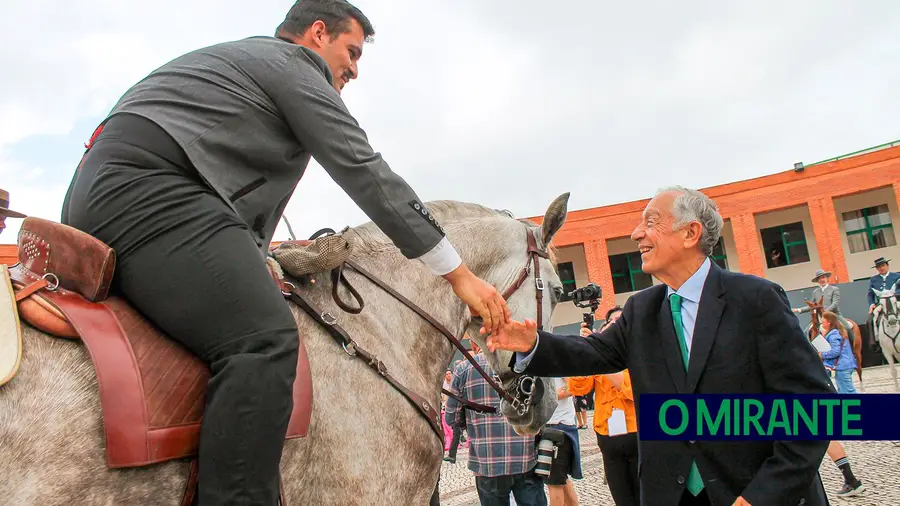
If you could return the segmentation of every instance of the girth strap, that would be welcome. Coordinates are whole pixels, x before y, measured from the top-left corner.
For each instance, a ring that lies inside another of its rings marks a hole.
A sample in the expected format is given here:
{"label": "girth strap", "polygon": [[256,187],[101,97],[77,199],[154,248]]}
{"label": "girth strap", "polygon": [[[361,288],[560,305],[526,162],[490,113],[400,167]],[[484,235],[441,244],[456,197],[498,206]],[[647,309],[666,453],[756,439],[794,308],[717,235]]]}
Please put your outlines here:
{"label": "girth strap", "polygon": [[349,356],[358,358],[381,376],[399,392],[428,420],[429,424],[438,436],[442,443],[445,441],[439,413],[426,399],[405,387],[388,372],[386,365],[374,355],[357,344],[330,313],[321,311],[305,296],[298,290],[295,284],[287,282],[288,291],[283,292],[287,298],[302,309],[327,330],[329,334],[344,350]]}

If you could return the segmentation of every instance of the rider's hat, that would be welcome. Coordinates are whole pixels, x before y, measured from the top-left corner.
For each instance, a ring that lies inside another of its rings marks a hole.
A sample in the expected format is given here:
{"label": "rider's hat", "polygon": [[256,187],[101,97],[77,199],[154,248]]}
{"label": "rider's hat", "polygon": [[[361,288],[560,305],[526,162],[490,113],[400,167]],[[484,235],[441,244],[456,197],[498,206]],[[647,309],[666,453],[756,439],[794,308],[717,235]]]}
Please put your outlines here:
{"label": "rider's hat", "polygon": [[888,264],[890,261],[890,259],[886,259],[883,257],[878,257],[874,262],[873,268],[875,268],[882,264]]}
{"label": "rider's hat", "polygon": [[817,282],[820,277],[825,276],[829,276],[829,277],[833,274],[829,271],[825,271],[821,269],[819,269],[815,271],[815,274],[811,281],[813,282]]}
{"label": "rider's hat", "polygon": [[24,218],[28,216],[18,212],[13,211],[8,208],[9,204],[9,194],[6,190],[0,189],[0,216],[14,218]]}

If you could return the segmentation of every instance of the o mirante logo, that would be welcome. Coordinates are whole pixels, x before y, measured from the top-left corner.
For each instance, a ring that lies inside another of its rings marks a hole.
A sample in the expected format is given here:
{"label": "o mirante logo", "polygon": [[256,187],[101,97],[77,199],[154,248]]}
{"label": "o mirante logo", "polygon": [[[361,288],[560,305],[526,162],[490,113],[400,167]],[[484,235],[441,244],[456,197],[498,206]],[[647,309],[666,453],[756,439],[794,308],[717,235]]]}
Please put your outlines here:
{"label": "o mirante logo", "polygon": [[644,440],[824,440],[900,440],[900,424],[893,423],[887,414],[895,411],[900,402],[900,395],[891,394],[821,395],[779,395],[771,394],[749,395],[690,395],[642,394],[640,398],[640,408],[638,416],[640,438]]}

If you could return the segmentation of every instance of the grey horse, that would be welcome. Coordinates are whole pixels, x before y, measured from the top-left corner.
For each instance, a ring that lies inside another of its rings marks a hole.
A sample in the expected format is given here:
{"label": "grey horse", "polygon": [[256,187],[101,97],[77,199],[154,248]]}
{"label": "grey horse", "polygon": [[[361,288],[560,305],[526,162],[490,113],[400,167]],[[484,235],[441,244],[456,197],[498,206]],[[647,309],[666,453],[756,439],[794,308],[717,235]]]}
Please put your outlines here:
{"label": "grey horse", "polygon": [[[180,505],[190,464],[184,459],[135,469],[113,470],[106,468],[99,398],[94,370],[85,348],[77,342],[52,337],[25,324],[24,331],[25,352],[18,375],[0,390],[0,502],[12,505]],[[297,307],[291,307],[308,351],[313,383],[313,411],[308,437],[285,442],[281,470],[287,503],[292,506],[427,505],[438,480],[443,447],[427,422],[401,395],[363,363],[346,355],[326,332]],[[361,346],[376,354],[400,382],[438,407],[443,376],[454,350],[438,332],[408,308],[351,270],[346,274],[365,300],[365,310],[358,316],[339,312],[331,298],[329,276],[322,276],[309,292],[314,303],[338,315],[340,323]],[[514,219],[507,213],[472,204],[444,201],[427,204],[468,266],[478,275],[502,290],[515,281],[527,258],[526,232],[535,235],[538,247],[546,250],[566,218],[568,194],[563,194],[548,207],[541,226]],[[373,224],[367,223],[344,232],[353,246],[352,258],[424,309],[457,336],[464,331],[485,349],[477,324],[443,279],[432,276],[421,263],[408,261]],[[557,403],[555,395],[541,395],[524,417],[504,404],[503,414],[521,434],[535,434],[553,413]],[[536,318],[536,282],[526,282],[509,297],[508,305],[515,319]],[[544,289],[543,316],[548,322],[562,285],[550,260],[540,258]],[[510,352],[487,353],[491,368],[500,375],[509,369]],[[555,393],[548,380],[542,378],[544,393]]]}
{"label": "grey horse", "polygon": [[892,286],[882,291],[872,289],[879,303],[873,316],[873,321],[875,326],[874,333],[890,369],[894,384],[895,391],[900,392],[896,370],[897,364],[900,360],[900,304],[896,301],[895,294],[896,287]]}

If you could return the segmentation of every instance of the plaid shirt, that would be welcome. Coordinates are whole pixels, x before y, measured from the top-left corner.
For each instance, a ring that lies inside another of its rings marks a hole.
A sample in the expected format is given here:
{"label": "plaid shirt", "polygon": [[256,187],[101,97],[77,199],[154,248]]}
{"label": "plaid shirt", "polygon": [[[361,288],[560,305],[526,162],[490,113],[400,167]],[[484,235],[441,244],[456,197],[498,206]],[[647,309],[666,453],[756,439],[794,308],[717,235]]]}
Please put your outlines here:
{"label": "plaid shirt", "polygon": [[[525,473],[533,468],[536,462],[535,436],[519,436],[502,415],[484,414],[465,409],[465,413],[469,445],[468,467],[475,475],[488,477],[505,476]],[[469,401],[496,407],[500,406],[500,399],[498,395],[467,360],[457,366],[453,374],[450,390]],[[445,416],[447,423],[452,425],[462,404],[455,399],[448,397]],[[486,373],[491,371],[482,352],[473,356]]]}

